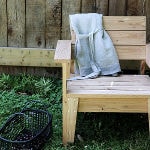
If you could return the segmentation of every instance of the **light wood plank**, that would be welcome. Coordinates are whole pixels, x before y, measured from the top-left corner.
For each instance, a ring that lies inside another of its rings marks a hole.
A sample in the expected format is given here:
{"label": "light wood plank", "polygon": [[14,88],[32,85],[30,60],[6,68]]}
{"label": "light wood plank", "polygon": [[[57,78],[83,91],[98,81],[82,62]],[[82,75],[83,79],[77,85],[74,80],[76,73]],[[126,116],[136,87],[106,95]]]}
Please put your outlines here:
{"label": "light wood plank", "polygon": [[100,98],[108,97],[111,98],[130,98],[128,97],[136,98],[140,97],[141,98],[146,98],[150,96],[150,91],[118,91],[110,90],[112,91],[102,90],[85,90],[87,91],[79,90],[68,90],[67,92],[67,96],[72,97],[84,97],[91,98],[89,97],[97,98],[95,97]]}
{"label": "light wood plank", "polygon": [[54,62],[54,50],[47,49],[29,48],[24,48],[6,47],[1,47],[0,50],[0,65],[4,65],[19,66],[31,66],[48,67],[60,67],[60,65]]}
{"label": "light wood plank", "polygon": [[71,60],[71,40],[58,40],[55,53],[54,60],[57,62],[61,62],[59,63],[66,62],[70,62]]}
{"label": "light wood plank", "polygon": [[109,99],[105,98],[101,99],[92,99],[86,98],[88,99],[80,99],[79,103],[79,107],[78,111],[81,112],[127,112],[142,113],[146,113],[148,112],[147,103],[147,99],[139,99],[141,98],[134,99],[130,98],[130,99],[121,98],[117,99],[112,99],[114,98]]}
{"label": "light wood plank", "polygon": [[145,60],[146,58],[146,47],[144,46],[115,46],[118,56],[120,60]]}
{"label": "light wood plank", "polygon": [[68,108],[67,117],[66,119],[68,120],[64,120],[67,122],[67,128],[66,130],[68,131],[66,137],[67,135],[67,142],[72,143],[74,142],[74,138],[76,125],[76,121],[78,108],[78,98],[68,98]]}
{"label": "light wood plank", "polygon": [[6,6],[6,0],[1,0],[0,3],[0,20],[1,18],[0,23],[0,46],[7,46],[7,19],[6,8],[7,4]]}
{"label": "light wood plank", "polygon": [[124,30],[122,31],[129,30],[127,31],[131,30],[133,31],[136,30],[134,31],[140,30],[144,30],[145,32],[146,28],[146,17],[144,16],[104,16],[103,18],[104,26],[105,30]]}
{"label": "light wood plank", "polygon": [[110,36],[112,40],[114,45],[137,45],[135,46],[140,45],[145,45],[146,43],[146,32],[144,31],[108,31],[108,33]]}

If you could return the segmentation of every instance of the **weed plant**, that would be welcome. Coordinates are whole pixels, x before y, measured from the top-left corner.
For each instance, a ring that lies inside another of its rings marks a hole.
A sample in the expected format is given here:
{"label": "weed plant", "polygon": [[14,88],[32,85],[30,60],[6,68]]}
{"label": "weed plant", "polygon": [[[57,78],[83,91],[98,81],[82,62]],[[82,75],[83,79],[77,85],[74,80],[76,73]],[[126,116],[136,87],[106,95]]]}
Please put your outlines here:
{"label": "weed plant", "polygon": [[0,128],[11,114],[22,110],[26,103],[35,100],[39,100],[46,105],[45,106],[48,110],[53,116],[53,135],[51,139],[45,144],[44,150],[150,150],[150,141],[148,137],[148,118],[147,114],[129,114],[121,113],[123,114],[111,113],[78,113],[76,132],[75,139],[75,143],[71,144],[66,147],[62,145],[62,89],[62,83],[61,79],[53,77],[40,77],[29,75],[24,74],[16,76],[11,75],[1,74],[0,77]]}

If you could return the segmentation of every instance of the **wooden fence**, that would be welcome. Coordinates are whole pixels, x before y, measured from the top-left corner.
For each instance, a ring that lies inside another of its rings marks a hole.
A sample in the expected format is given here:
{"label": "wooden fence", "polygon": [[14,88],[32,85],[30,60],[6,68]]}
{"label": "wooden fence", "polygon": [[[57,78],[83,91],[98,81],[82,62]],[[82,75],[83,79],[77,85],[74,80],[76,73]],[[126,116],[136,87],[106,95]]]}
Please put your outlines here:
{"label": "wooden fence", "polygon": [[[146,15],[147,17],[147,42],[150,42],[150,0],[0,0],[0,47],[21,47],[34,48],[32,47],[55,49],[57,40],[60,39],[70,39],[69,22],[68,18],[69,14],[80,13],[85,13],[94,12],[101,13],[104,15],[118,16],[135,15],[135,16]],[[16,72],[28,72],[33,73],[37,72],[39,74],[45,73],[45,68],[18,67],[17,68],[7,67],[0,67],[0,72],[5,72],[9,73]],[[46,71],[48,74],[50,69],[46,69]],[[128,68],[130,66],[129,63],[126,67]]]}

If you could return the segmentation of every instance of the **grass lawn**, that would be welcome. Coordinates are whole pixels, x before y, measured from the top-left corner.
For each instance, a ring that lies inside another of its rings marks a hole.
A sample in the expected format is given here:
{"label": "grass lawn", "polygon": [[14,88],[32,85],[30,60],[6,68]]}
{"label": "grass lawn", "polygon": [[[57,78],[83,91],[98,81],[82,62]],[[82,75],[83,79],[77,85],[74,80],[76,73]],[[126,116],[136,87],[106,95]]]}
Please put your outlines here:
{"label": "grass lawn", "polygon": [[62,85],[61,79],[52,77],[37,77],[29,75],[21,75],[15,76],[3,74],[0,77],[0,128],[11,114],[22,110],[26,102],[34,100],[39,100],[46,104],[48,110],[53,116],[53,134],[51,139],[47,141],[43,149],[44,150],[106,150],[150,150],[150,140],[148,137],[148,118],[147,114],[142,114],[108,113],[78,113],[75,143],[71,144],[66,147],[62,145],[62,107],[61,101],[62,95],[61,83]]}

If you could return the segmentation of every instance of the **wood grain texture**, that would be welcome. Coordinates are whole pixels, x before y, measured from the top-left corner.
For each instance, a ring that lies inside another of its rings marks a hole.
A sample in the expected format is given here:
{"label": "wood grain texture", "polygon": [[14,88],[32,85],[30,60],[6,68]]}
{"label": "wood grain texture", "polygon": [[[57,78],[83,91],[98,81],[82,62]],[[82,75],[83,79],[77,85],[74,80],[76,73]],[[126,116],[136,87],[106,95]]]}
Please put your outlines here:
{"label": "wood grain texture", "polygon": [[8,46],[21,47],[25,47],[25,0],[7,0],[7,5],[8,21]]}
{"label": "wood grain texture", "polygon": [[7,17],[6,8],[7,4],[6,6],[6,0],[1,0],[0,3],[0,46],[7,46]]}
{"label": "wood grain texture", "polygon": [[109,4],[108,0],[96,0],[96,12],[99,13],[103,14],[103,16],[108,16],[108,10]]}
{"label": "wood grain texture", "polygon": [[81,7],[82,5],[81,12],[82,13],[92,13],[96,12],[96,0],[87,0],[89,1],[85,0],[82,0],[82,4]]}
{"label": "wood grain texture", "polygon": [[146,27],[147,35],[146,33],[147,37],[147,43],[150,43],[150,1],[148,0],[146,0],[146,5],[145,3],[146,9],[146,25],[147,23]]}
{"label": "wood grain texture", "polygon": [[110,0],[109,3],[109,15],[112,16],[122,16],[126,15],[126,0]]}
{"label": "wood grain texture", "polygon": [[104,16],[103,18],[104,26],[105,30],[128,30],[128,31],[130,30],[134,31],[135,29],[135,31],[140,30],[144,30],[145,32],[146,28],[146,17],[144,16],[114,16],[116,17],[110,16]]}
{"label": "wood grain texture", "polygon": [[45,1],[41,0],[26,0],[26,41],[27,47],[39,47],[44,48],[45,46]]}
{"label": "wood grain texture", "polygon": [[69,19],[69,15],[71,14],[80,13],[81,11],[81,0],[76,0],[72,1],[68,0],[63,0],[62,3],[62,30],[61,39],[66,40],[72,39],[70,37],[70,30]]}
{"label": "wood grain texture", "polygon": [[78,80],[72,81],[68,81],[67,84],[68,89],[68,94],[70,97],[73,93],[73,95],[77,95],[77,97],[80,97],[85,95],[88,99],[88,97],[91,93],[91,97],[96,97],[96,96],[100,98],[102,95],[102,98],[105,94],[106,98],[108,95],[113,97],[118,95],[118,98],[120,95],[120,99],[122,97],[126,98],[126,96],[133,96],[138,97],[138,95],[140,96],[144,96],[150,95],[150,79],[148,76],[144,75],[145,76],[139,75],[120,75],[122,76],[111,78],[113,77],[103,77],[97,78],[93,80],[93,79],[82,80],[82,82]]}
{"label": "wood grain texture", "polygon": [[146,47],[146,62],[149,68],[150,68],[150,44],[147,44]]}
{"label": "wood grain texture", "polygon": [[144,31],[108,31],[108,33],[113,42],[114,45],[145,45],[146,43],[146,32]]}
{"label": "wood grain texture", "polygon": [[58,40],[55,53],[54,60],[57,62],[63,63],[64,62],[70,62],[71,60],[71,40]]}
{"label": "wood grain texture", "polygon": [[45,38],[46,42],[46,48],[54,48],[52,49],[56,48],[56,45],[58,39],[59,41],[61,34],[61,0],[46,0],[46,40]]}
{"label": "wood grain texture", "polygon": [[109,99],[105,98],[101,99],[86,99],[82,98],[84,99],[80,99],[79,103],[79,107],[78,111],[81,112],[118,112],[137,113],[146,113],[148,112],[147,105],[147,99],[139,99],[141,98],[134,99],[130,98],[126,99],[121,98],[117,99],[112,99],[114,98]]}
{"label": "wood grain texture", "polygon": [[147,0],[128,0],[127,3],[127,15],[130,16],[143,16],[145,12],[145,1]]}
{"label": "wood grain texture", "polygon": [[38,48],[24,48],[6,47],[0,47],[0,65],[17,66],[28,66],[45,67],[60,67],[60,65],[54,62],[54,50]]}

